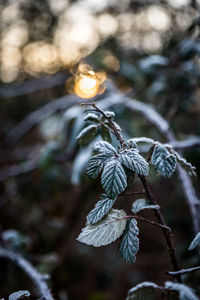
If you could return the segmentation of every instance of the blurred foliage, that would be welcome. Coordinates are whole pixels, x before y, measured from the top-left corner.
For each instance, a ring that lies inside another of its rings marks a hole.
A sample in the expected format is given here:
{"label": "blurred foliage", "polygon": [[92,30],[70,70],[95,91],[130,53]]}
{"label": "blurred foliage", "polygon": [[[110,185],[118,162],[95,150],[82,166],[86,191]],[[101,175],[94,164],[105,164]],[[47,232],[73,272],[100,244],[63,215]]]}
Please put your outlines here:
{"label": "blurred foliage", "polygon": [[[20,252],[37,267],[40,271],[51,275],[50,286],[56,299],[120,300],[124,299],[129,288],[143,281],[153,281],[161,285],[170,278],[164,272],[171,269],[163,238],[160,231],[145,224],[140,228],[141,236],[140,254],[135,265],[125,264],[111,244],[98,250],[75,241],[85,222],[85,217],[93,207],[101,190],[100,183],[89,180],[85,174],[86,165],[91,153],[91,144],[81,148],[76,139],[77,135],[86,125],[83,111],[77,104],[65,110],[60,109],[34,126],[17,140],[17,130],[13,139],[7,138],[13,128],[32,112],[72,92],[65,85],[66,80],[73,75],[76,64],[83,60],[98,70],[106,72],[108,77],[120,91],[155,107],[157,111],[167,119],[178,140],[182,140],[190,136],[200,136],[200,58],[199,1],[179,0],[148,1],[128,0],[97,1],[93,0],[43,0],[19,1],[3,0],[0,4],[0,136],[1,141],[0,158],[1,165],[0,174],[0,216],[1,242]],[[194,237],[191,219],[182,190],[175,174],[169,181],[159,177],[151,170],[151,182],[154,192],[159,198],[159,203],[168,223],[173,230],[177,252],[183,267],[199,264],[199,257],[195,251],[188,253],[187,248]],[[147,120],[123,107],[115,108],[116,118],[127,138],[146,136],[165,143],[164,139],[154,126],[150,126]],[[28,290],[31,294],[30,299],[35,299],[36,295],[33,285],[23,272],[11,263],[1,258],[0,285],[0,297],[8,297],[13,291]],[[193,181],[199,196],[200,156],[200,147],[193,147],[184,151],[184,155],[197,169],[197,176]],[[200,273],[188,274],[184,281],[200,293],[199,281]],[[116,145],[115,139],[107,134],[104,124],[96,132]],[[119,199],[117,208],[131,209],[131,201],[127,199],[123,202]],[[109,85],[104,94],[97,96],[101,99],[109,94]],[[140,188],[137,180],[132,187],[136,191]],[[144,216],[150,216],[148,210]]]}

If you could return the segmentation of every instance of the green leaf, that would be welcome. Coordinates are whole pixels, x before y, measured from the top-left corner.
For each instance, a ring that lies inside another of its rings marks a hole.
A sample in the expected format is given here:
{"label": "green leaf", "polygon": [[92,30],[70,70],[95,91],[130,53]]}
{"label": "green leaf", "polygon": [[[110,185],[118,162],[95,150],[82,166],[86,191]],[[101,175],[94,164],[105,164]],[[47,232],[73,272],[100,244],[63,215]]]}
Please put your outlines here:
{"label": "green leaf", "polygon": [[78,134],[77,139],[81,145],[87,145],[93,140],[97,133],[97,126],[95,125],[90,125],[86,127]]}
{"label": "green leaf", "polygon": [[170,177],[175,170],[176,168],[176,157],[174,154],[170,154],[170,153],[167,149],[167,148],[161,145],[156,145],[153,151],[153,153],[151,159],[152,164],[155,165],[156,168],[159,173],[164,177]]}
{"label": "green leaf", "polygon": [[115,150],[111,144],[105,141],[101,141],[96,143],[95,144],[93,148],[94,151],[102,153],[107,155],[109,154],[111,156],[117,155]]}
{"label": "green leaf", "polygon": [[152,205],[148,203],[146,199],[137,199],[132,205],[132,212],[135,214],[142,210],[147,209],[158,209],[160,208],[159,205]]}
{"label": "green leaf", "polygon": [[123,218],[127,217],[126,216],[126,213],[122,210],[111,209],[111,210],[105,218],[98,223],[93,225],[88,224],[87,226],[82,229],[82,231],[78,237],[77,240],[88,245],[93,245],[94,247],[98,247],[107,245],[113,242],[120,237],[125,229],[127,220]]}
{"label": "green leaf", "polygon": [[101,182],[103,187],[109,198],[114,199],[115,197],[123,192],[127,186],[127,177],[123,168],[120,162],[116,159],[112,159],[104,165],[103,171],[101,177]]}
{"label": "green leaf", "polygon": [[197,247],[200,242],[200,232],[199,232],[192,241],[188,249],[190,251]]}
{"label": "green leaf", "polygon": [[121,241],[119,247],[119,252],[120,254],[127,263],[134,263],[136,259],[136,254],[139,250],[139,240],[137,236],[138,236],[139,230],[137,226],[137,221],[134,219],[132,219],[127,221],[126,229],[121,238]]}
{"label": "green leaf", "polygon": [[121,163],[125,165],[128,169],[130,169],[138,174],[142,175],[147,176],[149,171],[148,163],[146,161],[139,153],[137,149],[129,149],[131,150],[126,150],[120,153],[120,157],[119,158]]}
{"label": "green leaf", "polygon": [[165,288],[166,288],[173,291],[177,291],[179,295],[179,300],[199,300],[199,298],[194,294],[192,289],[191,289],[187,286],[186,285],[172,282],[166,282],[165,284]]}
{"label": "green leaf", "polygon": [[88,163],[87,172],[88,177],[92,179],[96,179],[101,171],[103,167],[103,164],[111,157],[107,154],[98,154],[89,159]]}
{"label": "green leaf", "polygon": [[30,292],[27,290],[20,290],[22,291],[18,291],[13,293],[9,295],[8,299],[11,300],[16,300],[26,297],[30,297]]}
{"label": "green leaf", "polygon": [[101,200],[97,202],[94,209],[88,214],[87,219],[87,223],[90,224],[94,224],[100,221],[104,216],[108,214],[108,213],[112,207],[116,199],[109,199],[106,194],[102,195],[104,199]]}
{"label": "green leaf", "polygon": [[132,288],[128,291],[128,294],[126,300],[155,300],[157,296],[157,292],[159,288],[159,286],[154,283],[150,282],[143,282]]}

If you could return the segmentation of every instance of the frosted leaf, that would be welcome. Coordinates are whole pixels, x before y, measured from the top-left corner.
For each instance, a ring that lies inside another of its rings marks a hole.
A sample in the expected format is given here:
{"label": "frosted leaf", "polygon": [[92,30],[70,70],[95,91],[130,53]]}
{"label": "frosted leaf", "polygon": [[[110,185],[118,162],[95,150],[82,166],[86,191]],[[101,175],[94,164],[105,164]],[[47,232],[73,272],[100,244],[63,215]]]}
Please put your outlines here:
{"label": "frosted leaf", "polygon": [[159,205],[152,205],[148,203],[146,199],[137,199],[132,205],[132,212],[135,214],[142,210],[147,209],[158,209],[160,208]]}
{"label": "frosted leaf", "polygon": [[139,250],[139,240],[137,236],[138,236],[139,230],[137,226],[137,221],[134,219],[132,219],[128,221],[127,222],[126,228],[121,238],[121,241],[119,247],[119,252],[120,254],[127,263],[134,263],[136,259],[136,255]]}
{"label": "frosted leaf", "polygon": [[126,218],[126,214],[123,210],[111,209],[111,210],[105,218],[98,223],[93,225],[88,224],[87,226],[82,229],[82,231],[78,237],[77,240],[88,245],[93,245],[94,247],[98,247],[107,245],[113,242],[120,237],[125,229],[127,220],[122,218]]}
{"label": "frosted leaf", "polygon": [[120,162],[116,159],[112,159],[104,165],[103,171],[101,177],[101,182],[104,189],[108,196],[112,199],[123,192],[127,186],[127,177],[123,168]]}
{"label": "frosted leaf", "polygon": [[90,224],[94,224],[100,221],[104,216],[108,214],[108,213],[112,207],[116,199],[109,199],[106,194],[106,197],[103,199],[97,202],[93,210],[88,214],[87,219],[87,223]]}

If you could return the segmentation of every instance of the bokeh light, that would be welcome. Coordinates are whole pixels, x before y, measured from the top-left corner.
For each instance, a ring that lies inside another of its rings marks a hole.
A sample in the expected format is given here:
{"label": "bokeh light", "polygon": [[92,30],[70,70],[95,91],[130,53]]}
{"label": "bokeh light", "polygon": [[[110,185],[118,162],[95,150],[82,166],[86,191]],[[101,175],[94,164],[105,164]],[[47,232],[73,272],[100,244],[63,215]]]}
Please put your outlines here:
{"label": "bokeh light", "polygon": [[74,76],[68,79],[65,84],[67,92],[71,93],[75,93],[78,96],[85,99],[89,99],[94,97],[98,94],[100,94],[104,92],[105,91],[105,87],[104,83],[106,79],[106,75],[105,72],[94,72],[90,65],[84,63],[80,63],[78,66]]}
{"label": "bokeh light", "polygon": [[[80,0],[71,2],[68,0],[47,0],[47,2],[43,3],[44,7],[35,5],[35,12],[33,9],[33,18],[30,23],[26,16],[26,12],[32,4],[28,4],[23,0],[9,2],[3,6],[0,2],[0,13],[1,21],[0,25],[1,79],[4,82],[10,82],[15,80],[19,74],[24,74],[26,79],[26,73],[35,77],[41,76],[41,74],[52,74],[56,72],[73,66],[93,53],[98,47],[102,47],[107,40],[114,37],[117,47],[123,51],[129,52],[136,51],[159,54],[162,50],[165,41],[170,34],[170,31],[175,25],[178,32],[184,31],[189,25],[194,14],[191,10],[185,9],[189,4],[189,0],[167,0],[165,5],[150,3],[138,9],[127,9],[130,5],[130,0],[114,0],[110,1],[106,0],[99,1],[93,0]],[[108,70],[115,72],[119,69],[119,60],[113,55],[107,54],[103,59],[103,64],[107,66]],[[16,58],[11,58],[10,62],[5,62],[11,53],[16,53]],[[9,72],[13,73],[8,76]]]}

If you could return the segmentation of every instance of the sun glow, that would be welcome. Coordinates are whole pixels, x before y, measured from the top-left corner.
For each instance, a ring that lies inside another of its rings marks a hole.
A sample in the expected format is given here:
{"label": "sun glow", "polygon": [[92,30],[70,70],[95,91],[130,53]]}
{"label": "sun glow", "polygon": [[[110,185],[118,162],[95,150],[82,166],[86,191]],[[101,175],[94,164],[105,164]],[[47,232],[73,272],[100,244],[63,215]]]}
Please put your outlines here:
{"label": "sun glow", "polygon": [[78,96],[85,99],[89,99],[94,97],[98,94],[102,94],[105,90],[106,88],[104,82],[106,81],[107,77],[105,72],[94,72],[91,66],[87,64],[83,63],[80,63],[76,69],[77,70],[72,70],[73,76],[66,80],[65,87],[68,93],[74,93]]}
{"label": "sun glow", "polygon": [[98,79],[98,78],[95,77],[95,73],[94,75],[88,75],[90,74],[84,75],[86,74],[80,74],[76,80],[75,83],[74,87],[74,91],[76,94],[78,96],[82,98],[86,98],[86,99],[94,97],[98,92],[100,83]]}

